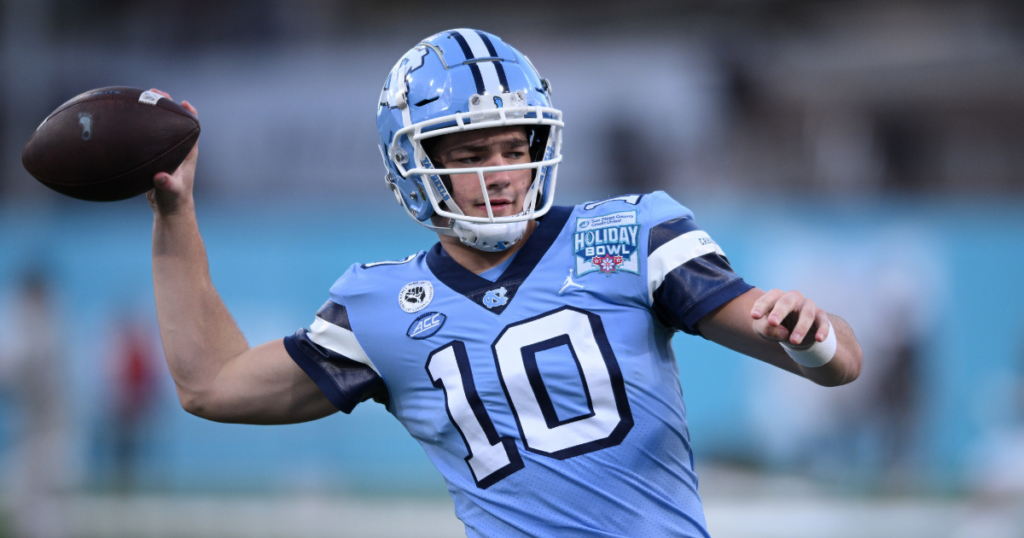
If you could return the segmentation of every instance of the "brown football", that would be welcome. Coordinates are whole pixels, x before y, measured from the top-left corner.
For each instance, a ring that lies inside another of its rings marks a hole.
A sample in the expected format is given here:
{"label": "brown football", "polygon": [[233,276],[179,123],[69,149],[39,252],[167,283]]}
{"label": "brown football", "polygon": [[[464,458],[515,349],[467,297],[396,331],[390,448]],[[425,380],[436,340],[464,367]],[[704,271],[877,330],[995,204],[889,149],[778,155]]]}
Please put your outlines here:
{"label": "brown football", "polygon": [[30,138],[23,152],[22,161],[27,171],[46,186],[65,195],[88,201],[114,201],[134,197],[153,188],[152,177],[159,172],[173,172],[181,163],[195,144],[200,134],[199,120],[177,103],[152,92],[128,87],[108,87],[89,91],[76,96],[59,107],[42,122]]}

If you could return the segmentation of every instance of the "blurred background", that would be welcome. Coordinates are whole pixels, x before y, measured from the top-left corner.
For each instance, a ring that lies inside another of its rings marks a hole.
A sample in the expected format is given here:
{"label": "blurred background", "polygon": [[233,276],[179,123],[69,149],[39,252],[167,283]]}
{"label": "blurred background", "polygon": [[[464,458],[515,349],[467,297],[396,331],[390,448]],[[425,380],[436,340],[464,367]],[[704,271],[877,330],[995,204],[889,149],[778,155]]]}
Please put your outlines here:
{"label": "blurred background", "polygon": [[864,347],[864,373],[853,385],[828,390],[684,334],[674,339],[710,531],[716,537],[1024,537],[1024,78],[1024,5],[1017,1],[808,1],[786,0],[519,2],[264,0],[0,0],[0,537],[229,536],[461,536],[440,474],[392,416],[376,403],[310,424],[281,427],[225,425],[202,421],[180,410],[161,353],[149,269],[151,215],[144,198],[105,204],[79,202],[50,192],[23,171],[19,154],[37,124],[62,102],[87,89],[116,85],[159,88],[198,107],[203,129],[195,198],[216,285],[251,343],[280,338],[309,323],[333,282],[351,263],[398,259],[437,240],[404,217],[384,185],[373,115],[380,89],[393,63],[419,39],[448,28],[470,26],[497,34],[521,50],[552,83],[554,100],[567,119],[557,201],[566,204],[662,188],[692,209],[746,280],[763,288],[796,288],[849,321]]}

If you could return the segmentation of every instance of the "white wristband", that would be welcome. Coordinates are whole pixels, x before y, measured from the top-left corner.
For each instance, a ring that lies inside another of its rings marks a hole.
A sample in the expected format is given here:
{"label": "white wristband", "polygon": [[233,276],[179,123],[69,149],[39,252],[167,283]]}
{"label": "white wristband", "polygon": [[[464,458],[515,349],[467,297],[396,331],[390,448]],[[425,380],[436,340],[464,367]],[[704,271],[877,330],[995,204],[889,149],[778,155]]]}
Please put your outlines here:
{"label": "white wristband", "polygon": [[804,367],[813,368],[819,367],[825,365],[832,359],[836,352],[837,348],[837,341],[834,328],[830,326],[828,335],[823,342],[816,342],[808,348],[804,349],[797,349],[787,342],[780,342],[783,348],[790,357],[796,362]]}

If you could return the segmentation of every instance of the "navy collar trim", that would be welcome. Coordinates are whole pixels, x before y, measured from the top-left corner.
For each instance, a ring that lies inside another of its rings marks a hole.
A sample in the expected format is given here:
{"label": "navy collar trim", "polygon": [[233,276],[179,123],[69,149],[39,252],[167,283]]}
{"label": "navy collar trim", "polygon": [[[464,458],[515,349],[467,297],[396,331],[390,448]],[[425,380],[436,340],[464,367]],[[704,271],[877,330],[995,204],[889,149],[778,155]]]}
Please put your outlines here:
{"label": "navy collar trim", "polygon": [[491,313],[500,314],[511,302],[519,288],[549,249],[564,227],[573,211],[572,207],[555,206],[550,209],[546,215],[539,220],[536,228],[518,252],[512,262],[497,280],[492,282],[473,273],[459,264],[444,251],[439,241],[426,254],[427,265],[436,278],[453,290],[463,295]]}

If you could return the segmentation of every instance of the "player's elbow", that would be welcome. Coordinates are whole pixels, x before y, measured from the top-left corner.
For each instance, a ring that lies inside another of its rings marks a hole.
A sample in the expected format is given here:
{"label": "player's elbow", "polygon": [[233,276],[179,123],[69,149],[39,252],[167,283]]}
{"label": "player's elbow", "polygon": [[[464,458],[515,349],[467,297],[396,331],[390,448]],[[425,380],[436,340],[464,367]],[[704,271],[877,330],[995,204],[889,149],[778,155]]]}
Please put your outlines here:
{"label": "player's elbow", "polygon": [[179,402],[182,408],[187,412],[201,418],[211,419],[209,399],[207,394],[201,391],[191,390],[178,386],[177,391]]}
{"label": "player's elbow", "polygon": [[179,386],[177,389],[178,400],[182,408],[187,412],[194,415],[199,416],[203,408],[201,400],[196,393],[188,391]]}

